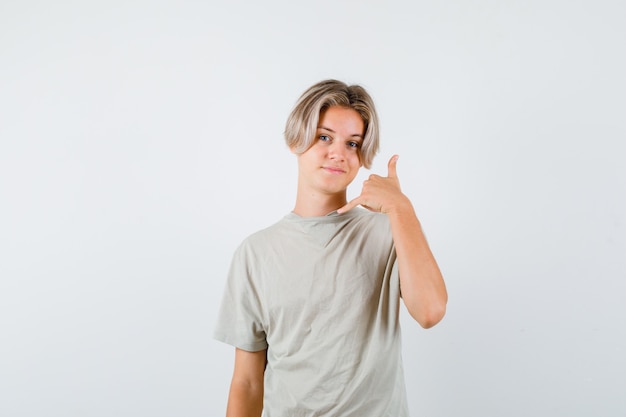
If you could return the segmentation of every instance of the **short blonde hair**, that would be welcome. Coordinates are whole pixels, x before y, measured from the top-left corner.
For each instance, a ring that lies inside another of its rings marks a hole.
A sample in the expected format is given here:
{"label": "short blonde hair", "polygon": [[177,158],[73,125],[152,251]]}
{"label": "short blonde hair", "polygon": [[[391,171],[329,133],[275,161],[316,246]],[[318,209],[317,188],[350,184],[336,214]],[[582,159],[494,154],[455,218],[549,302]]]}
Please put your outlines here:
{"label": "short blonde hair", "polygon": [[358,85],[348,85],[343,82],[331,79],[322,81],[310,87],[302,94],[288,117],[284,134],[287,145],[297,154],[301,154],[310,148],[314,143],[318,126],[320,113],[331,106],[339,106],[353,109],[358,112],[364,123],[365,130],[362,145],[360,149],[360,161],[365,168],[370,168],[374,157],[379,149],[379,123],[373,100],[364,88]]}

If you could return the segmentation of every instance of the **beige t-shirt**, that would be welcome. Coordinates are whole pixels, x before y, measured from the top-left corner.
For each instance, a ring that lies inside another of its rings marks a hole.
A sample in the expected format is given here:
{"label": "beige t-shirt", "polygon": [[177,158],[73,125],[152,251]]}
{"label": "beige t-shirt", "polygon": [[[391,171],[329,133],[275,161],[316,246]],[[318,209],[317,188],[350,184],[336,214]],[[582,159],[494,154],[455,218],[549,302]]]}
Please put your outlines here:
{"label": "beige t-shirt", "polygon": [[401,356],[401,339],[399,323],[400,287],[395,261],[396,257],[387,216],[358,208],[343,214],[332,213],[327,216],[306,218],[290,213],[277,223],[248,237],[234,253],[215,333],[216,339],[248,351],[267,350],[267,367],[265,373],[264,415],[268,417],[325,416],[359,417],[408,416]]}

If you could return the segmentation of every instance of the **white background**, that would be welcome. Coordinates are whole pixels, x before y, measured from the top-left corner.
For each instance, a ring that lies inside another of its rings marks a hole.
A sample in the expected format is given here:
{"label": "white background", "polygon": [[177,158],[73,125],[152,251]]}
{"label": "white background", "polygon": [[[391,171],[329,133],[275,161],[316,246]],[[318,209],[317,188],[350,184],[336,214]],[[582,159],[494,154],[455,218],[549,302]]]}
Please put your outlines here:
{"label": "white background", "polygon": [[[296,162],[282,142],[284,122],[297,97],[308,86],[327,77],[365,85],[376,100],[382,124],[382,149],[371,171],[384,174],[389,156],[399,153],[398,172],[404,192],[411,197],[447,281],[450,297],[448,315],[435,329],[423,330],[403,313],[404,352],[410,407],[414,416],[626,416],[626,307],[626,173],[623,148],[626,137],[626,5],[621,1],[263,1],[1,1],[0,12],[0,416],[218,416],[224,413],[234,349],[213,340],[211,336],[232,251],[245,236],[276,221],[293,208]],[[368,172],[362,172],[350,192],[354,197]]]}

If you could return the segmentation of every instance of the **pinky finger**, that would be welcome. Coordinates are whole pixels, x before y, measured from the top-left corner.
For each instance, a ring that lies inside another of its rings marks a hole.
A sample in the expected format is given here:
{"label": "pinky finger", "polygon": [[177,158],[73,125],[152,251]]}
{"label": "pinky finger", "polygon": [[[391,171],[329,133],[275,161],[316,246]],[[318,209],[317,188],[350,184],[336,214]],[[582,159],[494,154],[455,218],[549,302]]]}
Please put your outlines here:
{"label": "pinky finger", "polygon": [[349,202],[345,205],[337,210],[337,213],[342,214],[349,211],[355,207],[359,205],[359,198],[357,197]]}

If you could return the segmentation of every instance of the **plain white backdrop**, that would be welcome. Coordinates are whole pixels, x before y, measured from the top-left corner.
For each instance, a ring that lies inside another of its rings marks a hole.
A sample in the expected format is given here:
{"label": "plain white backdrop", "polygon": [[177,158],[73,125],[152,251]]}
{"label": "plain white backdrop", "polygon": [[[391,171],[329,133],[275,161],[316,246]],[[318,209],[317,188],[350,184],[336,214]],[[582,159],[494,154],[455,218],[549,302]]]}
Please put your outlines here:
{"label": "plain white backdrop", "polygon": [[[384,174],[389,156],[399,153],[398,172],[404,192],[411,197],[448,284],[450,298],[447,316],[435,329],[423,330],[403,313],[404,356],[412,415],[433,417],[626,416],[626,307],[626,177],[624,143],[626,136],[626,5],[620,1],[277,1],[1,1],[0,6],[0,415],[8,417],[105,416],[223,416],[234,351],[211,337],[231,254],[245,236],[278,220],[292,208],[295,196],[296,161],[283,144],[282,133],[287,114],[304,88],[324,78],[336,78],[367,87],[378,105],[382,128],[382,149],[371,171]],[[349,194],[354,197],[369,172],[362,172]]]}

